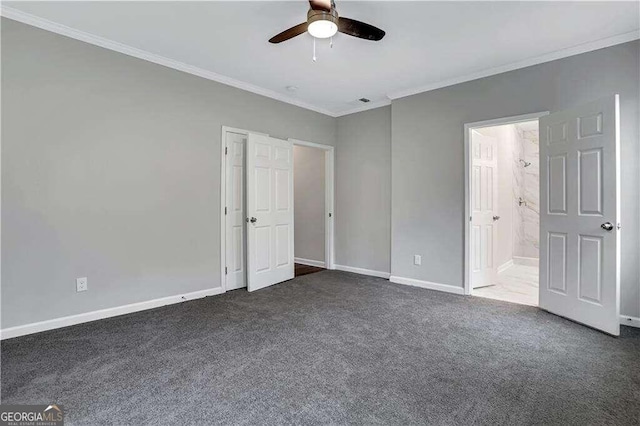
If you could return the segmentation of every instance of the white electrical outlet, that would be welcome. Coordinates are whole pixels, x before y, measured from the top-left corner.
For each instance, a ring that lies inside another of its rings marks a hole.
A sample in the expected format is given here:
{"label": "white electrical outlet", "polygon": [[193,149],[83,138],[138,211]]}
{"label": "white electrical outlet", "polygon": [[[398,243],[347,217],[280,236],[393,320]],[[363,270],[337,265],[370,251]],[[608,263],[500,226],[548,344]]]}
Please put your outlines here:
{"label": "white electrical outlet", "polygon": [[86,277],[76,278],[76,288],[77,292],[79,292],[86,291],[88,288],[88,278]]}
{"label": "white electrical outlet", "polygon": [[421,265],[421,255],[414,255],[414,265]]}

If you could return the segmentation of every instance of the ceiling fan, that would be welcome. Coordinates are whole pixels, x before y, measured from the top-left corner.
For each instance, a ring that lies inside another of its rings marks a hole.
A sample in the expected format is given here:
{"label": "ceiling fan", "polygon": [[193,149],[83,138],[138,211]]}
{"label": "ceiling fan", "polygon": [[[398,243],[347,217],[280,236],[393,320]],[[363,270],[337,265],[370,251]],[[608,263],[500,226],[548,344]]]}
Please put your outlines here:
{"label": "ceiling fan", "polygon": [[309,0],[310,8],[307,14],[307,22],[302,23],[286,30],[271,38],[269,42],[274,44],[283,42],[304,33],[308,31],[314,38],[329,38],[340,32],[351,36],[373,41],[380,41],[385,35],[384,31],[372,25],[348,18],[340,17],[336,9],[334,0]]}

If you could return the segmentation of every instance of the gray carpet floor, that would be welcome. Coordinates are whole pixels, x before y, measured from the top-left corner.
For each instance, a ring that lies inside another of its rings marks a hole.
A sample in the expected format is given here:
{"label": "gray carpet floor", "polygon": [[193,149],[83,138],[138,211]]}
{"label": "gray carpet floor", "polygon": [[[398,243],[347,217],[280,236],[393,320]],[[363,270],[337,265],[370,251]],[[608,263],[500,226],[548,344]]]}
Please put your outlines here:
{"label": "gray carpet floor", "polygon": [[61,403],[67,412],[67,424],[422,424],[445,425],[495,424],[622,425],[640,424],[640,330],[626,327],[617,339],[534,308],[474,297],[459,296],[389,283],[385,280],[336,271],[325,271],[304,276],[251,294],[241,290],[194,301],[14,339],[2,342],[2,403]]}

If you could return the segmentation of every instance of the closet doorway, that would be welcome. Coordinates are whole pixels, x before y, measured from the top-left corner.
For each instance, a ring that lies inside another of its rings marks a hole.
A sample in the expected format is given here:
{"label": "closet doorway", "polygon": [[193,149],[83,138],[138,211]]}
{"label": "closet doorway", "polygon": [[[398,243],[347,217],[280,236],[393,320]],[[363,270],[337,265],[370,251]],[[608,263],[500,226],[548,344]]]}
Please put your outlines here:
{"label": "closet doorway", "polygon": [[[221,159],[221,236],[221,280],[225,291],[247,287],[250,291],[290,279],[294,277],[294,264],[303,258],[294,259],[295,247],[295,200],[293,188],[295,165],[294,149],[298,147],[319,150],[323,156],[323,166],[324,212],[319,212],[324,219],[322,265],[315,265],[334,270],[334,213],[334,147],[295,139],[274,139],[265,134],[224,126],[222,130]],[[266,223],[260,216],[271,210],[282,213],[286,210],[291,217],[290,226],[275,226],[270,230],[257,228]],[[259,164],[248,159],[252,148],[256,157],[271,150],[281,165],[274,163],[272,177],[265,175],[263,180],[258,175],[266,164]],[[280,238],[281,244],[274,240],[275,247],[268,243],[260,244],[269,235]],[[281,207],[285,186],[288,194],[286,202]],[[255,200],[264,200],[261,206],[257,206]],[[249,192],[253,192],[252,203],[248,198]],[[267,273],[275,276],[265,280]],[[265,146],[256,149],[256,144]],[[267,145],[273,145],[270,150]],[[298,173],[304,172],[299,168]]]}

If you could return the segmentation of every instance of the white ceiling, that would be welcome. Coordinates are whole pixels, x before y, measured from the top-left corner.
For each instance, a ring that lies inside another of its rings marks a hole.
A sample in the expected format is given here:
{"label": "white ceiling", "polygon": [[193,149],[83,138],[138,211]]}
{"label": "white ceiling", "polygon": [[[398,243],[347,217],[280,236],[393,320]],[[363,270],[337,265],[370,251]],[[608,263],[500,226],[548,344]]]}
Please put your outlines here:
{"label": "white ceiling", "polygon": [[[3,2],[3,15],[122,51],[127,51],[126,47],[108,42],[113,41],[135,48],[134,56],[147,56],[160,63],[167,58],[174,61],[168,65],[335,116],[363,109],[357,99],[363,97],[371,99],[369,106],[387,104],[389,99],[509,70],[638,38],[640,33],[640,2],[393,2],[336,1],[340,15],[370,23],[386,31],[388,35],[380,42],[370,42],[340,34],[334,38],[334,47],[330,49],[327,41],[318,41],[318,62],[312,62],[312,37],[306,34],[275,46],[267,42],[271,36],[306,19],[307,1],[277,2]],[[295,94],[287,91],[286,86],[297,86]],[[56,26],[40,18],[69,27]]]}

